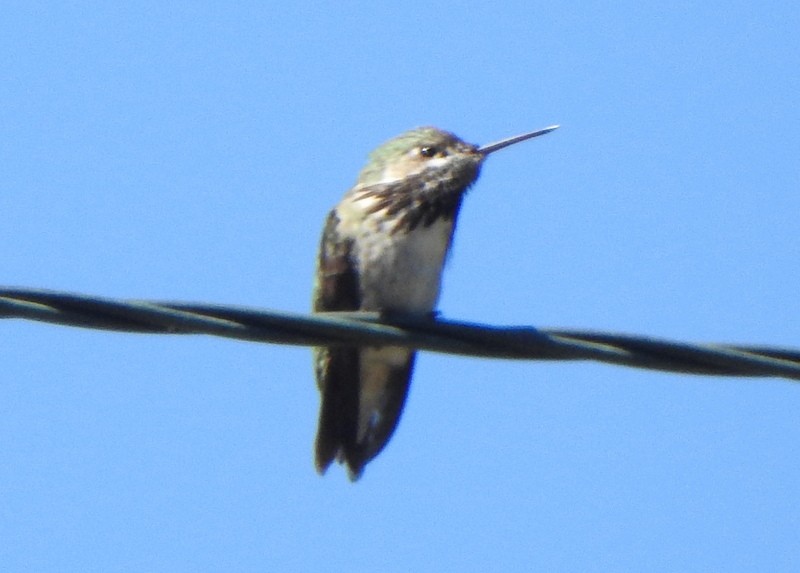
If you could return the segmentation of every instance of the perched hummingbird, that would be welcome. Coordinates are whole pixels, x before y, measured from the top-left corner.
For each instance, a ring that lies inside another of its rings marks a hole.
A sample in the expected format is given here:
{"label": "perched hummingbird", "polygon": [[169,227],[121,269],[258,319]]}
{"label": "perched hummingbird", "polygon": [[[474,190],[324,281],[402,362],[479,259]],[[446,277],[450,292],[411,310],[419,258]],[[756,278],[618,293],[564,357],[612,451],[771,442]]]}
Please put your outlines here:
{"label": "perched hummingbird", "polygon": [[[559,126],[552,126],[479,147],[462,141],[453,134],[429,126],[411,130],[379,146],[371,154],[356,183],[328,215],[319,251],[313,301],[313,311],[372,311],[428,315],[434,310],[439,296],[442,271],[464,194],[479,176],[481,165],[488,155],[507,146],[551,132]],[[383,449],[396,427],[407,396],[416,352],[401,346],[315,348],[316,380],[322,397],[315,449],[316,470],[323,474],[334,459],[346,465],[350,479],[357,480],[366,464]]]}

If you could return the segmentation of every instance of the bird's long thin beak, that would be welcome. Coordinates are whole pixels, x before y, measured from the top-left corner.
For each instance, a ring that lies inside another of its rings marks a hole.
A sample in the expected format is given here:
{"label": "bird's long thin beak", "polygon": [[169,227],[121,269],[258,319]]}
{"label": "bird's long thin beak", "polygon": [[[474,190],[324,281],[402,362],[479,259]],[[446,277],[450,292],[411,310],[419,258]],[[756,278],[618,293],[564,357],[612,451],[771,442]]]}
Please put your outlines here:
{"label": "bird's long thin beak", "polygon": [[498,150],[522,141],[543,135],[552,132],[560,126],[558,125],[554,125],[535,131],[526,133],[511,137],[479,147],[477,151],[485,156]]}

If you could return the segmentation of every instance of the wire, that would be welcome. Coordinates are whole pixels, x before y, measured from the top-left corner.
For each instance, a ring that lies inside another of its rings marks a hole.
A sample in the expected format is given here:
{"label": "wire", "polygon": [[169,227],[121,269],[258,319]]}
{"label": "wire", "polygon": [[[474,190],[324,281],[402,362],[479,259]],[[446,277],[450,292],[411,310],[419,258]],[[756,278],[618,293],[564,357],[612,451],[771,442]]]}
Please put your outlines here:
{"label": "wire", "polygon": [[598,332],[516,327],[498,327],[445,320],[439,318],[362,312],[298,314],[235,306],[112,299],[38,289],[0,288],[0,318],[20,318],[69,326],[137,333],[182,334],[204,334],[258,342],[311,346],[371,346],[394,345],[444,353],[481,357],[532,360],[589,360],[618,365],[681,373],[730,376],[777,377],[800,380],[800,350],[768,347],[715,344],[691,344],[638,336]]}

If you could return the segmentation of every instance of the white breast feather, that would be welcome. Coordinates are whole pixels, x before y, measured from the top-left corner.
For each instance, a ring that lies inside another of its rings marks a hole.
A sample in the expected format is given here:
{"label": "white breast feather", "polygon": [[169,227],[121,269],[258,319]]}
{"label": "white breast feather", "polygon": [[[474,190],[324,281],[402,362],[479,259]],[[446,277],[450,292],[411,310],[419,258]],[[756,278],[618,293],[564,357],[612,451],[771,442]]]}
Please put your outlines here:
{"label": "white breast feather", "polygon": [[392,233],[386,222],[377,217],[370,217],[368,221],[373,230],[367,233],[362,232],[356,241],[356,256],[359,266],[359,278],[363,295],[362,308],[370,310],[391,310],[420,313],[426,313],[434,309],[439,296],[442,271],[453,225],[452,221],[439,220],[427,227],[419,226],[410,232],[401,231]]}

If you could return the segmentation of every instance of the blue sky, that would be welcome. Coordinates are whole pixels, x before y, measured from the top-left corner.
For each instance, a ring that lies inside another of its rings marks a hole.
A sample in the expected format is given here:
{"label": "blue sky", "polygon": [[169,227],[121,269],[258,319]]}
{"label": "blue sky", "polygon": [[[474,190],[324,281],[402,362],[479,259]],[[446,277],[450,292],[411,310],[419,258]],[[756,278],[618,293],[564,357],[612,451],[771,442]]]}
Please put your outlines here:
{"label": "blue sky", "polygon": [[[12,3],[5,5],[0,23],[0,284],[65,290],[112,297],[240,304],[297,312],[308,310],[315,253],[325,215],[352,183],[372,147],[409,128],[430,123],[478,144],[559,122],[560,131],[491,156],[464,205],[439,307],[445,317],[496,324],[607,330],[692,341],[800,346],[798,279],[800,193],[800,6],[791,2],[563,3],[346,3],[334,9],[303,3],[81,3]],[[400,430],[355,486],[337,466],[321,479],[313,471],[311,455],[318,405],[308,350],[200,337],[169,337],[98,332],[11,320],[0,323],[0,567],[5,571],[472,571],[798,571],[800,558],[800,387],[787,381],[679,376],[584,363],[517,362],[422,354]]]}

